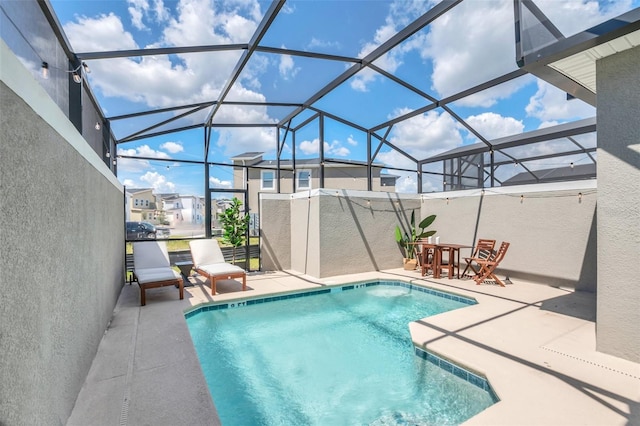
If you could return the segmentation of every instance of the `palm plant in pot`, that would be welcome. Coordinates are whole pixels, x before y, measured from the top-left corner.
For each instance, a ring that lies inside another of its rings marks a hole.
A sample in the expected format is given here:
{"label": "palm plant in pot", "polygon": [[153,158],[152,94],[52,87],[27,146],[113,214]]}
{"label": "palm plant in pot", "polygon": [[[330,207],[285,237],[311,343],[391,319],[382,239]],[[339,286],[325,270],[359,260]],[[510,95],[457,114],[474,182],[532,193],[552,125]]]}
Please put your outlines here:
{"label": "palm plant in pot", "polygon": [[435,230],[427,231],[425,230],[435,221],[436,215],[430,215],[420,221],[417,227],[415,225],[415,211],[412,211],[409,226],[409,230],[404,232],[398,225],[396,225],[395,232],[395,239],[403,253],[404,259],[404,269],[408,270],[412,270],[416,268],[417,264],[416,253],[416,242],[421,239],[433,236],[436,232]]}

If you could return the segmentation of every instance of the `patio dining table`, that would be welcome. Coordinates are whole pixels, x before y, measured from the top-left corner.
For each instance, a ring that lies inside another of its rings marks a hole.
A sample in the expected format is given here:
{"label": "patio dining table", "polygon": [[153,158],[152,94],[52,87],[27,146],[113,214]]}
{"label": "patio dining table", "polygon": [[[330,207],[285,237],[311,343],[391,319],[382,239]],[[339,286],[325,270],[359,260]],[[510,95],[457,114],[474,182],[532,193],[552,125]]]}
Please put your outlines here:
{"label": "patio dining table", "polygon": [[443,253],[447,251],[448,257],[448,278],[452,279],[454,275],[454,269],[456,269],[456,278],[460,279],[460,272],[459,268],[460,262],[460,249],[473,248],[473,246],[463,244],[451,243],[430,243],[422,241],[417,241],[411,244],[422,246],[422,250],[429,249],[434,249],[434,257],[433,278],[441,279],[442,269]]}

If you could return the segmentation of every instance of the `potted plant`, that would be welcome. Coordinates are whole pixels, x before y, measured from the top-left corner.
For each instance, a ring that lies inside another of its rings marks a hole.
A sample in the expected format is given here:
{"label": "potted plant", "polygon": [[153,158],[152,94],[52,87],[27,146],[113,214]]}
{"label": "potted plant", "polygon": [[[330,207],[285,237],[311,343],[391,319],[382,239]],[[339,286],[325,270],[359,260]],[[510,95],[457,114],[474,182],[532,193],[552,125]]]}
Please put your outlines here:
{"label": "potted plant", "polygon": [[242,203],[238,198],[234,197],[230,206],[219,217],[223,230],[222,241],[232,246],[232,261],[234,265],[236,262],[236,249],[244,244],[247,233],[250,218],[248,213],[242,213],[241,210]]}
{"label": "potted plant", "polygon": [[404,232],[397,224],[395,230],[395,237],[396,241],[402,250],[404,258],[404,269],[409,270],[415,269],[417,265],[416,252],[416,247],[415,242],[423,238],[427,238],[434,235],[437,231],[425,231],[434,221],[437,215],[430,215],[420,221],[417,228],[415,225],[415,211],[412,211],[409,227],[409,232]]}

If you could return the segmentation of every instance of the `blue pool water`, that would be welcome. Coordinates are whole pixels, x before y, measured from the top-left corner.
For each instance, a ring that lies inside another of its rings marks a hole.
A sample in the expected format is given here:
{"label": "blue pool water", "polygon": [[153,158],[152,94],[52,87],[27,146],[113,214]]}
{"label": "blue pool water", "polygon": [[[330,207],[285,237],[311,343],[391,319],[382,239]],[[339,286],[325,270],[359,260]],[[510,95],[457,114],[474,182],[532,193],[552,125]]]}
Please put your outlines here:
{"label": "blue pool water", "polygon": [[407,323],[424,317],[466,306],[473,302],[452,300],[426,293],[408,285],[388,285],[382,282],[343,291],[328,291],[324,294],[273,301],[252,301],[250,305],[243,303],[208,307],[211,311],[202,310],[187,315],[187,322],[211,393],[223,425],[440,425],[461,423],[493,404],[496,398],[484,386],[466,378],[466,371],[458,369],[457,375],[435,364],[415,354]]}

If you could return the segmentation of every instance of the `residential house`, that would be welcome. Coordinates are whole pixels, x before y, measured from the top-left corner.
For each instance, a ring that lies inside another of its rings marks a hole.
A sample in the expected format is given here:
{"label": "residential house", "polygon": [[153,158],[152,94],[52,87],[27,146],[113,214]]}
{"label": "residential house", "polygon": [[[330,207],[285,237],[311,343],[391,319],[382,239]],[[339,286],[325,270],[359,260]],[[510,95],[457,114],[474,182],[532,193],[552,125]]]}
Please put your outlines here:
{"label": "residential house", "polygon": [[[248,200],[250,211],[256,213],[258,206],[258,194],[262,192],[273,193],[277,192],[276,172],[277,160],[263,160],[264,152],[247,152],[231,158],[236,166],[251,166],[249,167],[235,167],[234,172],[234,188],[244,188],[246,180],[248,191]],[[313,159],[299,159],[295,161],[295,177],[293,171],[293,160],[281,160],[280,193],[290,193],[320,188],[320,161],[317,157]],[[324,166],[324,187],[357,190],[367,190],[367,168],[365,163],[351,160],[332,160],[341,162],[338,163],[326,158]],[[379,167],[372,168],[372,191],[395,192],[396,181],[398,176],[382,173],[382,164],[375,164]],[[241,199],[240,195],[235,195]]]}
{"label": "residential house", "polygon": [[157,207],[156,198],[151,188],[127,188],[125,201],[126,205],[125,211],[127,221],[143,221],[154,222],[157,218],[159,214]]}
{"label": "residential house", "polygon": [[171,227],[176,227],[198,225],[204,225],[205,208],[204,197],[190,195],[168,194],[162,198],[162,209],[166,219]]}

